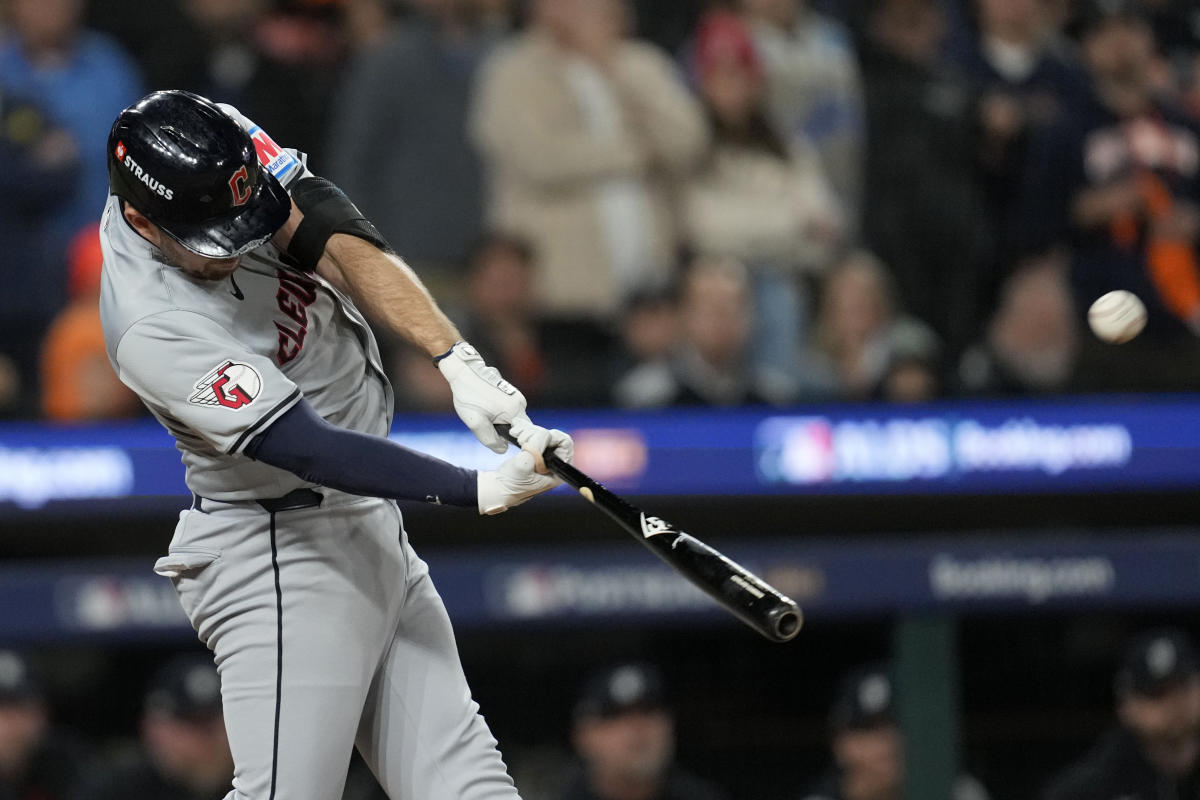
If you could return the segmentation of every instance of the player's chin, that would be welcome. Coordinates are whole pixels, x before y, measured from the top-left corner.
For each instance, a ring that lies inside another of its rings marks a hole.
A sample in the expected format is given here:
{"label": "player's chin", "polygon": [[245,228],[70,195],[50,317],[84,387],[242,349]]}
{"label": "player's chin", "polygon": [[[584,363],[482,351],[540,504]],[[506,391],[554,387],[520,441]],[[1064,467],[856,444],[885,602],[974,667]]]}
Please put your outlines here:
{"label": "player's chin", "polygon": [[230,259],[221,259],[207,260],[195,274],[199,277],[206,280],[221,280],[227,277],[237,270],[240,265],[241,255]]}

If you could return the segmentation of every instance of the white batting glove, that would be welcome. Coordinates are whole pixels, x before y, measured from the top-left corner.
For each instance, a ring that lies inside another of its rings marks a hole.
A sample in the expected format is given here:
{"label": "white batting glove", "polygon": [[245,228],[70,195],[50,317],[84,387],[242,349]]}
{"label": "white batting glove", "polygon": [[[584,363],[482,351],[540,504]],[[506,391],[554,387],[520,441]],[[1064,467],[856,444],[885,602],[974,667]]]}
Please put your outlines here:
{"label": "white batting glove", "polygon": [[544,453],[548,450],[552,450],[554,454],[569,464],[573,457],[573,441],[570,436],[561,430],[545,428],[532,423],[525,414],[510,426],[510,434],[516,438],[519,446],[534,457],[536,471],[545,473]]}
{"label": "white batting glove", "polygon": [[529,452],[523,450],[502,463],[497,470],[479,471],[478,476],[478,506],[481,514],[486,515],[498,514],[560,484],[561,480],[551,475],[542,474],[537,471],[534,458]]}
{"label": "white batting glove", "polygon": [[504,379],[496,369],[487,365],[477,351],[468,343],[459,341],[446,354],[437,360],[437,365],[451,388],[455,410],[466,425],[485,446],[498,453],[505,453],[509,443],[494,430],[494,424],[507,423],[513,425],[513,435],[519,438],[518,429],[532,425],[525,413],[526,401],[522,393]]}

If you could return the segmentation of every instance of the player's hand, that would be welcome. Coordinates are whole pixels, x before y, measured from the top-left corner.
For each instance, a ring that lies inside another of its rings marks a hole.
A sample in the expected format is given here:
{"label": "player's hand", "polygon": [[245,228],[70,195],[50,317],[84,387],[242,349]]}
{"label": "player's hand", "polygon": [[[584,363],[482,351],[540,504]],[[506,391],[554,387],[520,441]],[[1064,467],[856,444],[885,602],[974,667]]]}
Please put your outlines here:
{"label": "player's hand", "polygon": [[545,474],[547,470],[544,459],[545,452],[550,450],[563,461],[570,463],[573,457],[573,441],[570,436],[561,430],[545,428],[532,423],[527,415],[523,415],[510,426],[510,434],[516,439],[519,446],[534,457],[536,471]]}
{"label": "player's hand", "polygon": [[452,389],[454,409],[466,425],[485,446],[498,453],[505,453],[509,444],[495,431],[494,424],[509,424],[513,426],[513,434],[519,438],[518,428],[523,429],[532,425],[525,413],[526,401],[522,393],[501,377],[499,371],[487,365],[477,351],[466,342],[458,342],[436,363]]}
{"label": "player's hand", "polygon": [[523,450],[517,454],[503,462],[497,470],[479,471],[478,476],[478,506],[481,514],[488,515],[498,514],[560,484],[561,480],[556,477],[538,473],[533,455]]}

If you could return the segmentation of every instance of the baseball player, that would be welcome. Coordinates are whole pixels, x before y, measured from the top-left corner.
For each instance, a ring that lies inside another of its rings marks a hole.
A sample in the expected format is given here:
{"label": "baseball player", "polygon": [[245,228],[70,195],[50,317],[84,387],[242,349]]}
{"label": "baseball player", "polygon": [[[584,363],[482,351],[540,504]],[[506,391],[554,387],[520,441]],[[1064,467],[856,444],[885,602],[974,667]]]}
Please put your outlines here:
{"label": "baseball player", "polygon": [[[111,192],[102,220],[103,278],[101,309],[108,353],[118,373],[176,438],[193,498],[155,570],[173,581],[187,616],[216,659],[235,773],[229,800],[335,800],[340,797],[352,746],[357,747],[390,797],[407,800],[514,800],[518,795],[466,684],[447,615],[422,560],[410,548],[395,499],[424,500],[498,513],[556,485],[539,460],[547,447],[569,460],[573,444],[565,434],[536,426],[527,418],[524,397],[463,342],[421,284],[336,186],[308,171],[304,155],[283,148],[234,109],[183,91],[154,92],[117,116],[107,144]],[[493,425],[506,422],[524,450],[493,471],[470,472],[386,440],[394,403],[367,316],[429,352],[450,384],[458,414],[483,443],[500,453],[508,446]]]}

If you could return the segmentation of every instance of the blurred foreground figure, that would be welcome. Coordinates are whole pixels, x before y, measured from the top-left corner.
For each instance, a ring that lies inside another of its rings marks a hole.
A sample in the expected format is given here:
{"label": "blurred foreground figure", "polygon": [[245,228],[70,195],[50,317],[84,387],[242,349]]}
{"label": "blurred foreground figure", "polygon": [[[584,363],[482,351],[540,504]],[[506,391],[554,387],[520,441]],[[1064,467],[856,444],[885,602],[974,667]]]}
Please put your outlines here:
{"label": "blurred foreground figure", "polygon": [[[855,670],[844,679],[830,714],[832,733],[831,747],[835,763],[833,769],[806,794],[801,796],[807,800],[904,800],[904,740],[895,718],[893,706],[894,694],[892,679],[886,668],[877,666]],[[987,800],[987,793],[977,780],[962,775],[955,784],[950,800]]]}
{"label": "blurred foreground figure", "polygon": [[1143,634],[1130,645],[1115,679],[1116,709],[1119,722],[1086,756],[1057,779],[1046,793],[1046,800],[1163,800],[1189,800],[1200,797],[1200,663],[1193,642],[1179,630],[1165,629]]}
{"label": "blurred foreground figure", "polygon": [[674,717],[666,705],[661,677],[654,669],[636,665],[623,665],[595,676],[586,686],[576,706],[572,740],[584,766],[560,800],[720,800],[724,797],[718,790],[674,765]]}
{"label": "blurred foreground figure", "polygon": [[74,797],[73,792],[84,769],[84,756],[80,749],[52,733],[47,709],[41,689],[23,658],[10,651],[0,651],[0,800],[64,800]]}
{"label": "blurred foreground figure", "polygon": [[226,796],[233,769],[221,708],[220,678],[210,659],[203,656],[185,656],[168,663],[154,678],[145,698],[141,726],[142,749],[132,761],[118,766],[100,780],[94,790],[84,795],[87,800],[216,800]]}

